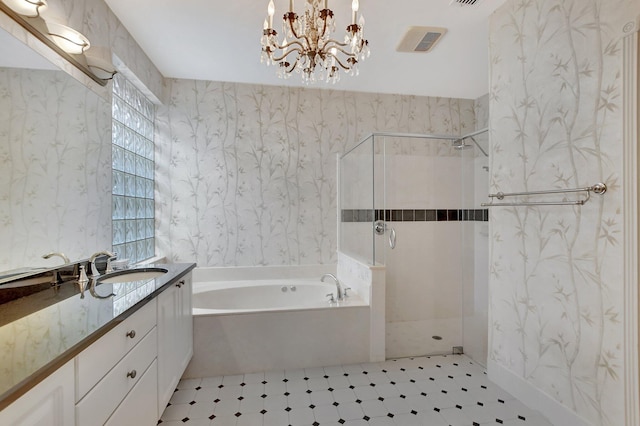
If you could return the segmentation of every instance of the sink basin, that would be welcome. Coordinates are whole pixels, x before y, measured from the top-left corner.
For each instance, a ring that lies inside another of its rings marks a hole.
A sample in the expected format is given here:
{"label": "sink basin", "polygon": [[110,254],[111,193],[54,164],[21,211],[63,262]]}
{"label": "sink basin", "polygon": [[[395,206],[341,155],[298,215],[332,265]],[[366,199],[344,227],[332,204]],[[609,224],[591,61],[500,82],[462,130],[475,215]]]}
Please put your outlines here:
{"label": "sink basin", "polygon": [[167,269],[156,267],[149,267],[147,268],[140,268],[118,271],[101,276],[97,281],[100,283],[122,283],[126,282],[147,280],[157,278],[168,272]]}

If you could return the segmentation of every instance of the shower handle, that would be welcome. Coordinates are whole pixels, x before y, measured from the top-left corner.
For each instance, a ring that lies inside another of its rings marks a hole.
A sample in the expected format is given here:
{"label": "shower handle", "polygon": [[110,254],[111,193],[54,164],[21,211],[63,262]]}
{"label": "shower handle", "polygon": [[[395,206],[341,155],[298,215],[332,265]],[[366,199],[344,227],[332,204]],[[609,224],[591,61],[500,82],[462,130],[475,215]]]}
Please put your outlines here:
{"label": "shower handle", "polygon": [[384,235],[387,229],[390,229],[389,236],[389,245],[391,249],[394,249],[396,245],[396,232],[394,228],[388,228],[387,226],[385,222],[381,220],[374,221],[374,231],[376,235]]}
{"label": "shower handle", "polygon": [[389,245],[391,249],[395,249],[396,245],[396,232],[394,228],[391,228],[389,235]]}
{"label": "shower handle", "polygon": [[376,235],[384,235],[385,232],[387,227],[386,226],[385,222],[381,220],[378,220],[374,222],[374,231]]}

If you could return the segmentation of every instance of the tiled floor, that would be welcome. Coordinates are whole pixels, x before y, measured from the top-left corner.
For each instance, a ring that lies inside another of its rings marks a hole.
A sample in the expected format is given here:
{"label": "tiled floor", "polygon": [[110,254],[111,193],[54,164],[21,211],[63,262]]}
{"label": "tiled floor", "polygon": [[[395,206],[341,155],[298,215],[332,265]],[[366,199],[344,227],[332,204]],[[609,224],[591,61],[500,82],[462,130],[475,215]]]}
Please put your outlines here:
{"label": "tiled floor", "polygon": [[163,426],[173,425],[268,426],[309,426],[313,425],[350,426],[415,426],[469,426],[476,425],[547,426],[551,425],[538,413],[533,411],[488,380],[483,369],[464,355],[407,358],[376,363],[293,370],[186,380],[181,381],[159,423]]}

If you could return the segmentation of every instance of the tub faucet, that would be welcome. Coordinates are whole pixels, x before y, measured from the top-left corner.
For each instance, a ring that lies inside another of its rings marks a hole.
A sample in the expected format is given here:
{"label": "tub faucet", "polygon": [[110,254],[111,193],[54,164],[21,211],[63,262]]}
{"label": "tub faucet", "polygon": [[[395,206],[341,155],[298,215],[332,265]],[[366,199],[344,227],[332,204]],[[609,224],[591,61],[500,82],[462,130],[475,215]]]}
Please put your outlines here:
{"label": "tub faucet", "polygon": [[100,275],[99,271],[98,271],[96,266],[95,263],[96,258],[102,256],[108,256],[109,259],[114,257],[115,255],[114,254],[106,250],[104,251],[97,252],[92,255],[89,260],[91,267],[91,276],[94,277],[99,277]]}
{"label": "tub faucet", "polygon": [[321,282],[324,282],[326,277],[333,279],[335,283],[336,286],[337,296],[336,298],[338,301],[343,300],[343,291],[340,282],[335,275],[328,273],[329,274],[324,274],[321,278]]}

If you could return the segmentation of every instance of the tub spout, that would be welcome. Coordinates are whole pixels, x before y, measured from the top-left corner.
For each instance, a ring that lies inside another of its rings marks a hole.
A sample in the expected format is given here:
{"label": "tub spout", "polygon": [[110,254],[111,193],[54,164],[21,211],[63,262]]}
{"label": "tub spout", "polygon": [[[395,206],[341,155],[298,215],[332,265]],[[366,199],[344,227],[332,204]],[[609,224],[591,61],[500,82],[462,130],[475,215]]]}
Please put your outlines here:
{"label": "tub spout", "polygon": [[324,274],[321,278],[321,282],[325,282],[325,278],[330,278],[334,280],[336,287],[337,296],[336,298],[338,301],[343,300],[344,297],[342,287],[340,282],[336,276],[332,274],[328,273],[329,274]]}

